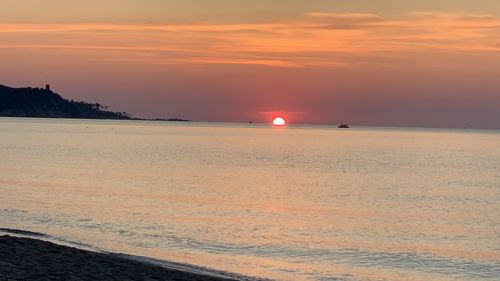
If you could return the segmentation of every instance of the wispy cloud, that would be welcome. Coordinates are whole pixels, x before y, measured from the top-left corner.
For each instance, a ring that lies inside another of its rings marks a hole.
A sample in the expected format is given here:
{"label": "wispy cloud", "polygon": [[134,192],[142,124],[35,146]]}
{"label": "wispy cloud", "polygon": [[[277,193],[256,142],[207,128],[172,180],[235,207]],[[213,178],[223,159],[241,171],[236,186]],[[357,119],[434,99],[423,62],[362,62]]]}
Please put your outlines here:
{"label": "wispy cloud", "polygon": [[97,56],[94,51],[104,51],[100,56],[91,58],[105,60],[111,51],[126,53],[124,60],[131,61],[131,56],[138,56],[132,61],[155,64],[218,64],[261,65],[271,67],[297,68],[304,67],[323,67],[327,68],[354,67],[364,58],[381,54],[396,53],[425,53],[441,50],[449,52],[469,52],[475,54],[500,54],[500,18],[490,15],[460,14],[459,13],[429,12],[417,12],[394,18],[385,18],[379,15],[367,13],[307,13],[301,19],[285,22],[217,24],[213,23],[169,24],[107,24],[103,23],[33,24],[0,24],[0,49],[62,49],[83,53],[93,51],[92,56]]}

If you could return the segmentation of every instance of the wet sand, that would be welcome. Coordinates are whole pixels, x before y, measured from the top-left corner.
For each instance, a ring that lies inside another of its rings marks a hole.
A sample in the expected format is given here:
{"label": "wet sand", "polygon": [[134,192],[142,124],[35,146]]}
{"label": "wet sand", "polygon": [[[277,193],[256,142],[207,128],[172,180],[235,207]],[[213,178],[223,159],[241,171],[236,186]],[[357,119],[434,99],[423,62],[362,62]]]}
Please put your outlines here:
{"label": "wet sand", "polygon": [[33,281],[44,280],[90,280],[118,280],[122,281],[131,280],[204,280],[212,281],[227,280],[243,280],[247,278],[228,277],[207,273],[165,267],[135,260],[122,255],[92,252],[55,244],[50,242],[28,238],[23,238],[6,235],[0,237],[0,281],[28,280]]}

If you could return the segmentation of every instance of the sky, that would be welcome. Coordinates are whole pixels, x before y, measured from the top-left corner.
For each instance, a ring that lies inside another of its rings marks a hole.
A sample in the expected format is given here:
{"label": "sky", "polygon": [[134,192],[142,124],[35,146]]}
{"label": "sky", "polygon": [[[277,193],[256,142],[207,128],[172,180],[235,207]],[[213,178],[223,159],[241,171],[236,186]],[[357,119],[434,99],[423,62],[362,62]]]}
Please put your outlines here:
{"label": "sky", "polygon": [[349,123],[353,125],[500,129],[500,6],[497,0],[423,0],[415,1],[381,0],[99,0],[0,0],[3,13],[0,19],[0,84],[17,87],[51,85],[53,90],[67,98],[104,104],[117,111],[126,111],[137,117],[156,118],[186,118],[200,121],[267,122],[272,115],[283,114],[292,123],[325,124]]}

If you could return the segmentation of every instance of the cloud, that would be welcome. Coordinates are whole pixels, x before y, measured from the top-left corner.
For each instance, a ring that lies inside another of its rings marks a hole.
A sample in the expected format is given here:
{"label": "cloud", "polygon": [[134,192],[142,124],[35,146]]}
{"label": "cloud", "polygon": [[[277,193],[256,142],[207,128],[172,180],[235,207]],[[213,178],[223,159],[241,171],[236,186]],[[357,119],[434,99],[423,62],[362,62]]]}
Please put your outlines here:
{"label": "cloud", "polygon": [[366,21],[381,20],[381,17],[379,15],[371,13],[335,13],[313,12],[309,12],[311,13],[306,13],[306,16],[311,17],[318,18],[331,19],[352,20],[359,20]]}
{"label": "cloud", "polygon": [[386,18],[376,14],[366,13],[309,13],[296,20],[262,23],[236,23],[230,24],[202,23],[180,24],[110,24],[106,23],[28,24],[0,24],[0,49],[37,49],[44,50],[61,49],[77,52],[92,59],[103,60],[120,60],[118,56],[109,53],[127,53],[123,56],[123,61],[152,64],[169,64],[178,65],[201,64],[209,65],[216,64],[259,65],[269,67],[292,68],[318,67],[331,68],[355,67],[360,64],[367,62],[368,58],[380,55],[399,54],[431,53],[437,50],[449,52],[467,52],[473,54],[498,54],[500,38],[500,18],[490,15],[463,14],[428,11],[411,13],[400,17]]}
{"label": "cloud", "polygon": [[311,28],[334,29],[350,29],[369,28],[381,26],[384,24],[384,21],[379,15],[367,13],[343,13],[339,14],[329,13],[316,12],[306,14],[312,24]]}

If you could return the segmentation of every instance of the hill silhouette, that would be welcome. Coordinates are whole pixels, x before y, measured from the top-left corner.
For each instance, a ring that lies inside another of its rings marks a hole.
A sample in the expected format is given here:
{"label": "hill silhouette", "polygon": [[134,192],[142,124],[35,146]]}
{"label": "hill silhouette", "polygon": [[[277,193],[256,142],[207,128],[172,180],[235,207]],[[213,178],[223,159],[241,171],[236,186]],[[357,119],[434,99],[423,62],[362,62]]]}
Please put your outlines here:
{"label": "hill silhouette", "polygon": [[116,112],[108,111],[107,107],[103,106],[98,103],[90,103],[79,101],[68,100],[53,92],[48,85],[45,89],[37,88],[11,88],[0,84],[0,116],[7,117],[29,117],[52,118],[69,118],[102,119],[132,119],[126,112]]}

